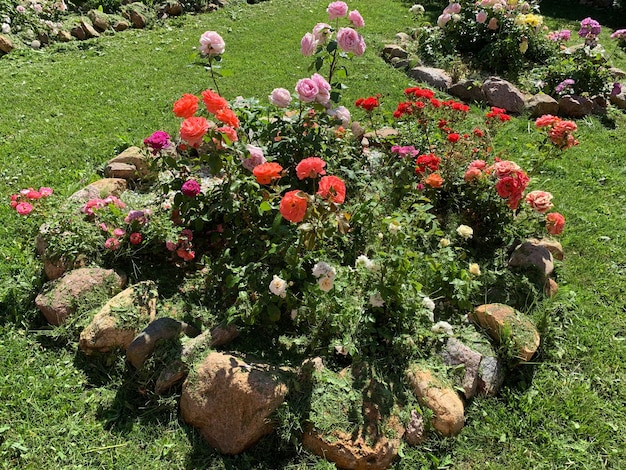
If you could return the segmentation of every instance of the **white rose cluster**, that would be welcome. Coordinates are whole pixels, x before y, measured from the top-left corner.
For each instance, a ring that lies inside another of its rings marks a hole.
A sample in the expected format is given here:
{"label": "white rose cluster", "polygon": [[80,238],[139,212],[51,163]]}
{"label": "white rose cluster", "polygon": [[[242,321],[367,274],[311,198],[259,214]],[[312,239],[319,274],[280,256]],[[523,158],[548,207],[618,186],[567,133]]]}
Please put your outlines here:
{"label": "white rose cluster", "polygon": [[328,292],[332,289],[334,284],[334,280],[336,276],[336,269],[327,263],[325,262],[319,262],[314,265],[312,270],[312,274],[318,279],[318,285],[320,289],[324,292]]}

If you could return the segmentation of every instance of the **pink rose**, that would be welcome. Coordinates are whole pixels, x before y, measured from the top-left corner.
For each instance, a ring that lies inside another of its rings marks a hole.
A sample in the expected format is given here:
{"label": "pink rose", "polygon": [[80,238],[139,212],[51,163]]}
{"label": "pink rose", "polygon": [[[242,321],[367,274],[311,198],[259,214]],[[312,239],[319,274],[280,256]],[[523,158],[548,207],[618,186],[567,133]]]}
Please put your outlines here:
{"label": "pink rose", "polygon": [[349,110],[344,106],[339,106],[339,107],[327,111],[328,114],[341,121],[344,127],[349,127],[351,120],[351,115]]}
{"label": "pink rose", "polygon": [[201,45],[199,49],[202,54],[209,57],[223,54],[225,50],[225,43],[223,39],[217,32],[213,31],[207,31],[201,35],[200,40]]}
{"label": "pink rose", "polygon": [[315,37],[313,33],[306,33],[301,40],[301,51],[302,55],[306,56],[310,56],[314,54],[318,46],[318,42]]}
{"label": "pink rose", "polygon": [[275,88],[269,96],[270,103],[280,108],[284,108],[288,107],[291,102],[292,98],[290,93],[287,89],[283,88]]}
{"label": "pink rose", "polygon": [[117,228],[113,230],[113,236],[117,238],[123,237],[125,235],[125,231],[124,230],[120,228]]}
{"label": "pink rose", "polygon": [[53,189],[49,187],[42,187],[39,189],[39,193],[43,196],[41,197],[48,197],[52,195],[53,193]]}
{"label": "pink rose", "polygon": [[473,167],[470,166],[466,171],[464,175],[464,179],[466,182],[470,182],[474,180],[480,179],[483,173],[482,172],[479,168]]}
{"label": "pink rose", "polygon": [[267,162],[264,156],[263,152],[261,148],[247,143],[246,148],[250,155],[248,158],[242,159],[242,165],[250,171],[253,171],[255,167],[262,164]]}
{"label": "pink rose", "polygon": [[297,92],[300,101],[307,103],[314,102],[319,92],[319,88],[316,82],[310,78],[305,78],[299,80],[296,85],[295,91]]}
{"label": "pink rose", "polygon": [[201,193],[201,186],[197,181],[193,180],[188,180],[181,186],[181,192],[185,195],[189,197],[194,197]]}
{"label": "pink rose", "polygon": [[553,207],[553,205],[551,201],[553,197],[551,193],[543,191],[533,191],[528,193],[525,200],[531,207],[535,211],[540,213],[544,213]]}
{"label": "pink rose", "polygon": [[487,14],[484,10],[482,10],[476,14],[476,21],[481,24],[484,24],[487,19],[488,15]]}
{"label": "pink rose", "polygon": [[348,13],[348,18],[352,23],[355,28],[360,28],[365,26],[365,24],[364,20],[358,10],[353,10]]}
{"label": "pink rose", "polygon": [[505,160],[503,161],[498,161],[491,167],[498,178],[502,178],[518,171],[521,168],[514,162]]}
{"label": "pink rose", "polygon": [[498,22],[496,18],[494,17],[490,19],[488,25],[488,29],[493,30],[499,29],[498,28]]}
{"label": "pink rose", "polygon": [[32,212],[33,208],[33,206],[29,203],[25,202],[21,202],[17,204],[15,208],[18,214],[23,215],[27,215]]}
{"label": "pink rose", "polygon": [[337,1],[329,4],[328,9],[327,7],[327,12],[329,16],[329,21],[332,21],[333,19],[345,17],[348,12],[348,7],[346,3],[341,1]]}
{"label": "pink rose", "polygon": [[325,23],[318,23],[313,27],[312,33],[317,41],[320,43],[325,43],[330,35],[332,27]]}
{"label": "pink rose", "polygon": [[343,50],[347,52],[351,52],[358,56],[362,55],[365,50],[365,44],[363,39],[361,35],[351,28],[340,28],[337,33],[336,37],[339,47]]}
{"label": "pink rose", "polygon": [[447,23],[452,19],[451,15],[447,13],[444,13],[440,15],[437,20],[437,24],[440,28],[444,28]]}
{"label": "pink rose", "polygon": [[104,244],[105,248],[109,249],[113,251],[119,248],[120,247],[120,243],[118,239],[114,238],[110,238],[106,240]]}

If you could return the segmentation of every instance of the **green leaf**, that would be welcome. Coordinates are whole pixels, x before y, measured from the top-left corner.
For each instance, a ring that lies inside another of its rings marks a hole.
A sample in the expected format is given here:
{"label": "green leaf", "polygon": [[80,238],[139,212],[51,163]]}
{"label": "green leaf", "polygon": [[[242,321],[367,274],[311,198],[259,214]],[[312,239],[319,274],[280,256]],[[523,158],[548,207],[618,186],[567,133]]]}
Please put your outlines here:
{"label": "green leaf", "polygon": [[260,204],[259,209],[262,212],[267,212],[272,210],[272,208],[271,204],[267,201],[264,201]]}
{"label": "green leaf", "polygon": [[273,322],[277,322],[280,319],[281,313],[280,309],[274,304],[268,304],[267,307],[269,320]]}
{"label": "green leaf", "polygon": [[331,40],[333,41],[330,41],[326,49],[328,53],[332,53],[331,54],[336,50],[338,45],[336,40]]}

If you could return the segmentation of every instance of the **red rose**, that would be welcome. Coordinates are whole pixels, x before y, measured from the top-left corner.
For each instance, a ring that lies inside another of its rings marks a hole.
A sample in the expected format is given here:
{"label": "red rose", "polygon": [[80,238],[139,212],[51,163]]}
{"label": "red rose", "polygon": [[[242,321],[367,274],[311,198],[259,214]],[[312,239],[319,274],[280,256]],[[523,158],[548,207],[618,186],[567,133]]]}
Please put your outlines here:
{"label": "red rose", "polygon": [[283,169],[279,163],[273,162],[267,162],[256,166],[253,170],[253,173],[256,179],[259,184],[271,184],[272,181],[280,178]]}
{"label": "red rose", "polygon": [[142,240],[142,236],[141,233],[135,232],[134,232],[130,234],[129,239],[130,243],[133,245],[137,245],[141,244]]}
{"label": "red rose", "polygon": [[449,142],[454,143],[458,142],[461,136],[459,134],[455,133],[450,133],[449,135],[448,133],[447,139]]}
{"label": "red rose", "polygon": [[315,178],[320,175],[325,175],[326,173],[324,169],[326,165],[325,161],[317,157],[310,157],[304,159],[298,163],[296,167],[296,171],[298,179],[302,180],[306,178]]}
{"label": "red rose", "polygon": [[339,178],[335,176],[325,176],[320,179],[319,187],[317,194],[324,198],[329,198],[337,204],[343,203],[345,199],[346,189],[344,182]]}
{"label": "red rose", "polygon": [[307,208],[307,198],[300,196],[301,191],[297,190],[293,190],[286,193],[281,200],[279,207],[279,211],[284,218],[289,221],[295,223],[301,222],[304,218]]}
{"label": "red rose", "polygon": [[184,94],[181,98],[174,103],[173,107],[173,111],[176,116],[182,118],[187,118],[191,117],[196,113],[198,106],[198,99],[195,95],[189,94]]}
{"label": "red rose", "polygon": [[416,164],[416,174],[423,174],[427,169],[431,171],[438,171],[441,159],[432,154],[421,155],[417,157]]}

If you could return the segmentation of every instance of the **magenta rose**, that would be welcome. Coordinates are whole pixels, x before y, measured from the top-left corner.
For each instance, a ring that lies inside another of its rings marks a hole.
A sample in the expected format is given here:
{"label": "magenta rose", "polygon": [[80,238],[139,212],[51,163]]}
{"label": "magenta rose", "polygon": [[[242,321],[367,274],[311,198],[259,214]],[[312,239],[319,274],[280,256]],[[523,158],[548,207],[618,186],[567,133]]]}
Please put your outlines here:
{"label": "magenta rose", "polygon": [[150,136],[144,140],[144,145],[151,149],[153,155],[155,155],[161,150],[169,147],[171,143],[169,134],[163,131],[156,131]]}
{"label": "magenta rose", "polygon": [[287,89],[283,88],[275,88],[269,96],[270,103],[280,108],[284,108],[288,107],[291,102],[292,98],[290,93]]}
{"label": "magenta rose", "polygon": [[337,33],[336,37],[339,47],[343,50],[347,52],[351,52],[358,56],[362,55],[365,50],[365,44],[363,39],[361,35],[351,28],[340,28]]}
{"label": "magenta rose", "polygon": [[349,11],[348,18],[352,23],[355,28],[360,28],[365,26],[365,24],[364,20],[358,10]]}
{"label": "magenta rose", "polygon": [[202,54],[209,57],[214,56],[221,55],[225,50],[225,43],[223,39],[217,32],[213,31],[207,31],[201,35],[200,40],[200,47],[199,49]]}
{"label": "magenta rose", "polygon": [[337,1],[329,4],[328,9],[327,7],[327,12],[329,16],[329,21],[332,21],[333,19],[342,18],[346,16],[348,12],[348,7],[346,3],[341,1]]}
{"label": "magenta rose", "polygon": [[299,80],[296,85],[295,91],[297,92],[300,101],[307,103],[315,101],[317,96],[319,92],[319,88],[317,84],[313,79],[309,78],[305,78]]}
{"label": "magenta rose", "polygon": [[197,181],[193,180],[188,180],[183,184],[181,188],[181,192],[185,195],[189,197],[194,197],[201,193],[201,189],[200,185]]}
{"label": "magenta rose", "polygon": [[314,54],[317,48],[318,43],[313,33],[308,32],[304,35],[301,40],[301,52],[303,56],[310,56]]}

